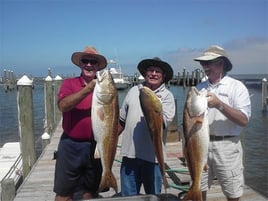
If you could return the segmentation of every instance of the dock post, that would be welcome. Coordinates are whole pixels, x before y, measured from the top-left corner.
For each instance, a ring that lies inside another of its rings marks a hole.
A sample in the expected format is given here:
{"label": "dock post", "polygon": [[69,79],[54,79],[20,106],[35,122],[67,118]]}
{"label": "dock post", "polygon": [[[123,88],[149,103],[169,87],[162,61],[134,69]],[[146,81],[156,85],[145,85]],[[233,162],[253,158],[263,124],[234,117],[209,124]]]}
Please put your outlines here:
{"label": "dock post", "polygon": [[9,201],[14,200],[16,192],[15,188],[15,184],[14,179],[8,178],[9,179],[5,179],[1,184],[1,201]]}
{"label": "dock post", "polygon": [[267,80],[268,79],[264,78],[262,80],[262,110],[265,111],[267,110],[267,98],[268,100],[267,93]]}
{"label": "dock post", "polygon": [[196,82],[196,86],[199,82],[200,84],[200,70],[198,69],[197,68],[196,75],[197,73],[196,77],[197,81]]}
{"label": "dock post", "polygon": [[17,83],[18,89],[17,101],[18,107],[18,120],[21,149],[22,153],[23,173],[23,178],[27,178],[26,177],[30,171],[34,164],[36,160],[35,147],[34,133],[33,102],[33,95],[32,91],[33,85],[33,81],[29,79],[25,74]]}
{"label": "dock post", "polygon": [[187,72],[186,77],[186,86],[190,86],[190,83],[189,72]]}
{"label": "dock post", "polygon": [[180,85],[180,80],[181,82],[180,77],[180,72],[178,72],[178,74],[177,78],[178,76],[177,81],[177,85]]}
{"label": "dock post", "polygon": [[184,67],[183,72],[183,86],[185,90],[186,87],[186,69]]}
{"label": "dock post", "polygon": [[60,87],[60,86],[62,82],[62,78],[58,75],[54,78],[54,101],[55,117],[55,121],[57,125],[61,119],[62,115],[62,114],[57,105],[57,97]]}
{"label": "dock post", "polygon": [[51,76],[48,75],[45,79],[44,87],[45,107],[45,123],[44,128],[45,126],[45,131],[51,135],[52,135],[52,131],[54,127],[54,117],[53,113],[54,109],[53,98],[53,91],[52,80]]}
{"label": "dock post", "polygon": [[192,71],[192,75],[191,86],[194,86],[195,84],[195,71]]}

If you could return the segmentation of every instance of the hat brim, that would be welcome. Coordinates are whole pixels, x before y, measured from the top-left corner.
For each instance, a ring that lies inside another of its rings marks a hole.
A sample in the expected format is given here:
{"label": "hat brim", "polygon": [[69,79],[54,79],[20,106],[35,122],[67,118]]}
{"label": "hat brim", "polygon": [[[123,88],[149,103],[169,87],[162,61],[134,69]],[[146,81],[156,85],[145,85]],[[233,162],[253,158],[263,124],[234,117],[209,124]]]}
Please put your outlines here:
{"label": "hat brim", "polygon": [[146,59],[144,60],[143,60],[139,63],[137,69],[138,67],[139,72],[141,73],[143,77],[145,77],[147,68],[151,66],[157,66],[162,69],[166,76],[165,79],[165,83],[166,83],[173,78],[173,70],[169,64],[163,61],[159,61],[154,59]]}
{"label": "hat brim", "polygon": [[232,68],[232,64],[228,58],[224,56],[220,55],[203,55],[205,56],[201,56],[194,59],[196,61],[210,61],[215,60],[221,58],[225,60],[225,71],[227,72],[231,70]]}
{"label": "hat brim", "polygon": [[222,56],[220,55],[203,55],[205,56],[201,56],[194,59],[196,61],[209,61],[214,60]]}
{"label": "hat brim", "polygon": [[81,59],[85,56],[91,56],[97,59],[99,64],[98,70],[100,70],[104,69],[107,65],[107,61],[105,57],[99,54],[94,54],[83,52],[75,52],[74,54],[73,52],[71,59],[74,64],[79,67],[80,67],[81,62],[80,64]]}

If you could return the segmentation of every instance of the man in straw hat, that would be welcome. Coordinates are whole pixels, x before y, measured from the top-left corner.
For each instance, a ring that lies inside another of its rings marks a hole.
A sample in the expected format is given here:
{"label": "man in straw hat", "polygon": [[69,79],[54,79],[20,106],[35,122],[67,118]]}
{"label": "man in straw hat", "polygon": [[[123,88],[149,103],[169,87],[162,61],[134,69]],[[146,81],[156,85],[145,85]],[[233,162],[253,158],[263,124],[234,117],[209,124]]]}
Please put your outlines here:
{"label": "man in straw hat", "polygon": [[246,126],[251,115],[251,104],[249,94],[247,89],[243,83],[228,76],[227,74],[232,68],[232,64],[223,48],[215,45],[206,49],[203,55],[194,59],[200,63],[208,79],[204,82],[199,83],[196,88],[200,90],[204,88],[208,91],[207,95],[208,101],[208,113],[210,133],[210,137],[208,159],[208,171],[204,173],[201,182],[201,188],[203,196],[203,200],[206,200],[206,192],[211,185],[214,178],[216,176],[228,201],[238,201],[243,193],[244,178],[243,173],[243,152],[240,140],[240,135],[242,128]]}
{"label": "man in straw hat", "polygon": [[[121,153],[123,157],[120,171],[121,185],[121,192],[122,196],[139,195],[141,186],[143,183],[144,189],[146,194],[161,194],[162,178],[159,166],[156,162],[154,149],[148,128],[141,109],[139,97],[139,86],[134,86],[129,91],[124,100],[120,110],[120,118],[119,133],[122,133],[122,142]],[[165,83],[172,79],[173,71],[170,65],[156,57],[157,58],[142,60],[137,67],[139,71],[145,79],[144,83],[142,85],[150,88],[155,93],[162,103],[163,113],[163,124],[165,128],[171,123],[175,115],[175,104],[173,94],[166,88]]]}
{"label": "man in straw hat", "polygon": [[82,199],[89,199],[97,196],[97,191],[101,173],[100,172],[100,168],[96,168],[96,162],[94,159],[94,154],[96,143],[94,140],[90,113],[92,104],[93,90],[96,82],[95,78],[96,72],[105,68],[107,64],[106,58],[98,53],[94,47],[89,46],[84,49],[84,52],[74,52],[71,58],[72,62],[81,69],[81,73],[79,77],[65,79],[60,88],[58,95],[58,106],[63,115],[63,119],[62,123],[63,131],[58,147],[55,169],[54,191],[56,194],[55,201],[72,200],[75,192],[82,192]]}

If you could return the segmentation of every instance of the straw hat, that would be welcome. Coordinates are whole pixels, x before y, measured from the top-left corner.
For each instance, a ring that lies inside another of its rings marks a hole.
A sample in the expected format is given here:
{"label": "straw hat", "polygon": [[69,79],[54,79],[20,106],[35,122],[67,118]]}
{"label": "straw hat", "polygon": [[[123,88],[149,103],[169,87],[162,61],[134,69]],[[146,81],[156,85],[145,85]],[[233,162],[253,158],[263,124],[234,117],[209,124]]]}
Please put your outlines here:
{"label": "straw hat", "polygon": [[198,57],[193,60],[201,62],[204,61],[212,61],[220,58],[224,59],[225,63],[225,70],[226,72],[231,70],[232,68],[232,64],[227,55],[225,51],[222,47],[216,45],[212,45],[214,46],[211,46],[207,49],[204,51],[203,56]]}
{"label": "straw hat", "polygon": [[103,69],[107,66],[107,62],[106,58],[102,55],[99,54],[96,49],[92,46],[87,46],[84,50],[83,52],[74,52],[72,55],[71,59],[74,64],[80,67],[81,60],[83,57],[88,55],[93,57],[97,60],[98,60],[99,69],[97,70],[101,70]]}
{"label": "straw hat", "polygon": [[151,59],[146,59],[141,61],[138,65],[138,67],[137,67],[139,71],[142,75],[144,77],[145,77],[146,71],[148,67],[152,66],[156,66],[162,69],[162,70],[166,75],[164,82],[166,83],[173,78],[173,70],[171,66],[167,63],[163,61],[159,58],[157,57],[155,57]]}

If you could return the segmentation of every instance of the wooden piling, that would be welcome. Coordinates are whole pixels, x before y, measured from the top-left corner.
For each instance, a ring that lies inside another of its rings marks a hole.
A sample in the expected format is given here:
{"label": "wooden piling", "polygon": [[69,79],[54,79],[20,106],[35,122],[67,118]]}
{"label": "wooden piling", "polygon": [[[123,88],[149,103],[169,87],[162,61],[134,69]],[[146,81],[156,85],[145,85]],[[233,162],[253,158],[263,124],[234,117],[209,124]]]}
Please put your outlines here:
{"label": "wooden piling", "polygon": [[180,77],[180,73],[178,72],[177,85],[180,85],[180,80],[181,82]]}
{"label": "wooden piling", "polygon": [[33,102],[32,87],[33,89],[33,81],[29,79],[25,74],[17,83],[18,89],[18,99],[17,97],[18,104],[18,113],[19,127],[19,131],[21,147],[22,154],[23,168],[23,178],[25,178],[28,174],[33,166],[36,160],[35,147],[34,133]]}
{"label": "wooden piling", "polygon": [[186,69],[184,67],[183,72],[183,87],[186,88]]}
{"label": "wooden piling", "polygon": [[14,179],[8,178],[10,179],[5,179],[1,184],[1,201],[10,201],[14,200],[16,192],[15,188],[15,184]]}
{"label": "wooden piling", "polygon": [[191,86],[194,86],[195,84],[195,74],[196,76],[195,71],[192,71],[192,77],[191,82]]}
{"label": "wooden piling", "polygon": [[190,86],[190,82],[189,73],[188,71],[186,74],[186,86]]}
{"label": "wooden piling", "polygon": [[45,131],[49,134],[51,135],[53,130],[54,124],[54,103],[53,105],[54,100],[53,95],[54,95],[53,91],[52,80],[51,76],[47,76],[45,80],[44,87],[45,106]]}
{"label": "wooden piling", "polygon": [[57,102],[57,96],[62,82],[62,78],[58,75],[54,78],[54,101],[55,117],[55,122],[57,122],[57,123],[61,120],[62,114],[58,107]]}
{"label": "wooden piling", "polygon": [[200,83],[200,78],[201,80],[200,75],[200,70],[198,70],[200,69],[196,70],[196,84]]}
{"label": "wooden piling", "polygon": [[268,79],[264,78],[262,80],[262,109],[263,111],[267,111],[267,98],[268,100],[267,93],[267,80]]}

